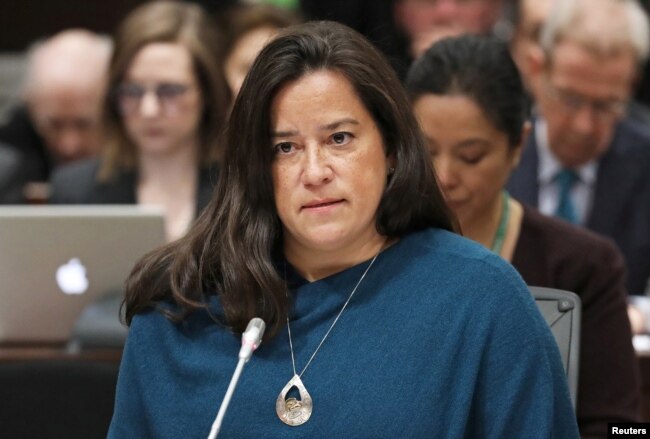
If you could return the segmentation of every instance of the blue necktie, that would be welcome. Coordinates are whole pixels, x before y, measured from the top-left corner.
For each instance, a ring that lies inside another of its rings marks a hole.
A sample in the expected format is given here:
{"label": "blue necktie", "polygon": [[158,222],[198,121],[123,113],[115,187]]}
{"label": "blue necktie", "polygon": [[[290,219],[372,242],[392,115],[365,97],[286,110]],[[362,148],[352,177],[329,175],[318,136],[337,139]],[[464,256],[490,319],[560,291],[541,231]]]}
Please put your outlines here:
{"label": "blue necktie", "polygon": [[565,168],[556,175],[555,179],[554,179],[558,186],[558,204],[555,212],[555,216],[562,218],[574,224],[578,224],[578,219],[576,209],[571,197],[571,190],[574,185],[579,179],[579,178],[575,171]]}

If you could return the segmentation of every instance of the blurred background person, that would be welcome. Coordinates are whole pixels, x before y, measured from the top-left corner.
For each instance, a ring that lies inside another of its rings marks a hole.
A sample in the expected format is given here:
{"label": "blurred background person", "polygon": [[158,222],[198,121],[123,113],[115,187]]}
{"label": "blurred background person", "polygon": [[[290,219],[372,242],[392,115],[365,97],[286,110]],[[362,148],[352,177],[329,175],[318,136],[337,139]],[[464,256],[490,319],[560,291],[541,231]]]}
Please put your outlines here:
{"label": "blurred background person", "polygon": [[107,66],[111,51],[110,39],[82,30],[71,30],[62,32],[34,48],[29,60],[25,90],[25,99],[26,105],[37,132],[43,140],[48,152],[55,163],[64,164],[98,154],[102,145],[100,117],[101,104],[105,91]]}
{"label": "blurred background person", "polygon": [[514,197],[539,209],[545,214],[558,216],[613,239],[624,255],[628,271],[627,289],[630,294],[644,294],[650,277],[650,136],[648,128],[631,121],[625,114],[639,66],[647,58],[650,42],[647,18],[637,2],[629,0],[563,0],[554,3],[551,14],[541,30],[541,57],[528,57],[529,82],[537,110],[532,132],[522,153],[520,164],[512,174],[507,188]]}
{"label": "blurred background person", "polygon": [[613,243],[595,234],[554,218],[548,217],[508,196],[504,186],[517,163],[528,131],[526,95],[517,69],[509,54],[507,43],[484,37],[463,36],[441,40],[429,49],[411,68],[406,84],[412,100],[415,113],[428,140],[432,158],[441,187],[448,203],[456,215],[464,235],[482,244],[512,263],[529,285],[556,288],[575,292],[582,300],[582,316],[577,417],[582,436],[608,438],[607,422],[632,422],[638,420],[640,399],[639,371],[631,341],[631,332],[626,310],[625,272],[623,259]]}
{"label": "blurred background person", "polygon": [[257,55],[270,39],[281,29],[299,22],[298,18],[288,10],[268,5],[255,4],[253,5],[240,5],[232,10],[224,21],[224,43],[225,75],[232,93],[233,97],[237,95],[246,75]]}
{"label": "blurred background person", "polygon": [[[22,157],[22,163],[18,178],[25,182],[47,182],[54,168],[85,158],[97,155],[100,151],[103,141],[101,127],[101,106],[106,87],[106,74],[111,51],[111,39],[83,30],[66,30],[34,46],[28,54],[27,72],[23,93],[24,104],[12,113],[7,123],[0,128],[0,140],[16,148]],[[28,190],[16,202],[22,201],[25,197],[29,200],[32,196]],[[45,193],[33,196],[37,198],[48,197]]]}
{"label": "blurred background person", "polygon": [[444,37],[458,35],[467,33],[481,35],[497,34],[502,37],[505,32],[503,28],[509,21],[502,19],[506,14],[507,1],[503,0],[395,0],[393,13],[396,26],[405,37],[404,46],[405,53],[408,57],[407,61],[416,59],[429,47],[435,42]]}
{"label": "blurred background person", "polygon": [[401,79],[405,78],[409,65],[436,40],[446,36],[463,33],[494,34],[505,39],[509,37],[511,25],[511,0],[331,0],[326,2],[318,0],[301,0],[299,3],[306,20],[323,19],[339,21],[361,32],[383,52]]}
{"label": "blurred background person", "polygon": [[417,58],[436,41],[444,37],[467,33],[484,35],[492,33],[494,26],[501,17],[505,0],[395,0],[395,19],[400,29],[404,31],[409,41],[409,50],[412,57]]}
{"label": "blurred background person", "polygon": [[[531,64],[539,63],[538,59],[544,56],[540,42],[541,30],[552,11],[557,0],[518,0],[513,3],[512,13],[513,27],[511,42],[511,48],[512,54],[521,72],[528,89],[531,87],[528,83],[531,76],[530,68]],[[631,98],[627,105],[626,117],[645,125],[650,126],[650,108],[645,103]],[[637,89],[644,78],[640,67],[647,63],[647,59],[639,59],[639,69],[635,74],[633,82],[633,88]],[[646,19],[639,9],[630,8],[628,11],[629,19],[633,21]]]}
{"label": "blurred background person", "polygon": [[101,157],[60,169],[53,177],[53,202],[69,204],[85,203],[100,204],[138,204],[163,206],[165,212],[167,240],[173,240],[181,236],[209,199],[216,176],[216,165],[220,155],[219,136],[223,128],[230,102],[230,92],[224,79],[222,58],[219,49],[222,43],[220,34],[208,15],[197,4],[163,1],[146,3],[128,15],[115,34],[115,48],[109,71],[109,93],[104,102],[104,111],[107,140]]}

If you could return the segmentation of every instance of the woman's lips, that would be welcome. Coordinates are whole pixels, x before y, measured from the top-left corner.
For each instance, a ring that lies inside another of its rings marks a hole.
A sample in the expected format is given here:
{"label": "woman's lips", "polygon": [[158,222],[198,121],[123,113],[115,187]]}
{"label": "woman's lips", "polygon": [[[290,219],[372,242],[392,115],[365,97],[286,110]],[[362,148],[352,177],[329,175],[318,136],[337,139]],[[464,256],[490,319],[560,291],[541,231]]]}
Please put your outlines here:
{"label": "woman's lips", "polygon": [[326,210],[333,207],[337,206],[345,201],[342,199],[328,199],[326,200],[319,200],[310,202],[302,206],[302,209],[309,209],[310,211],[319,210]]}

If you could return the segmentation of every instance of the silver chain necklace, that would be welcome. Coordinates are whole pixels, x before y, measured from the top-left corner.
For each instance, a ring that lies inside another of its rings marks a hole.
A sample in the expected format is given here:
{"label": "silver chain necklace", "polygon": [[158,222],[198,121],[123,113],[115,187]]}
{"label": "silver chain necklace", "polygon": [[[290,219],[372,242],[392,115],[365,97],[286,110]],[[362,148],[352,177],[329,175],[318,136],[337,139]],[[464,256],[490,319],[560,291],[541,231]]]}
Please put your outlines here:
{"label": "silver chain necklace", "polygon": [[[281,421],[290,426],[298,426],[307,422],[311,415],[313,410],[313,400],[301,380],[302,376],[308,368],[323,344],[338,321],[353,296],[377,258],[384,246],[382,246],[365,270],[337,315],[305,366],[299,374],[297,373],[290,326],[288,315],[287,318],[287,326],[293,371],[293,376],[281,391],[276,401],[276,412]],[[285,398],[292,387],[296,387],[300,396],[300,401],[293,397]]]}

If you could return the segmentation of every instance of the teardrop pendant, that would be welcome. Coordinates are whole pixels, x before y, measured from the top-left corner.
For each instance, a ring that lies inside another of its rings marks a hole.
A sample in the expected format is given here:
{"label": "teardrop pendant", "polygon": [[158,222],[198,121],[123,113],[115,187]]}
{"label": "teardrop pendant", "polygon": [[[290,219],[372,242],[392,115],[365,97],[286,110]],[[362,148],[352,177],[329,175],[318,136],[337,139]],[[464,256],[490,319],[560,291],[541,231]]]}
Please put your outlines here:
{"label": "teardrop pendant", "polygon": [[[294,375],[290,381],[285,386],[282,390],[276,401],[276,412],[279,418],[286,424],[292,426],[298,426],[303,424],[308,421],[312,413],[313,407],[313,402],[311,397],[298,375]],[[295,386],[299,392],[300,400],[292,397],[285,400],[287,393]]]}

